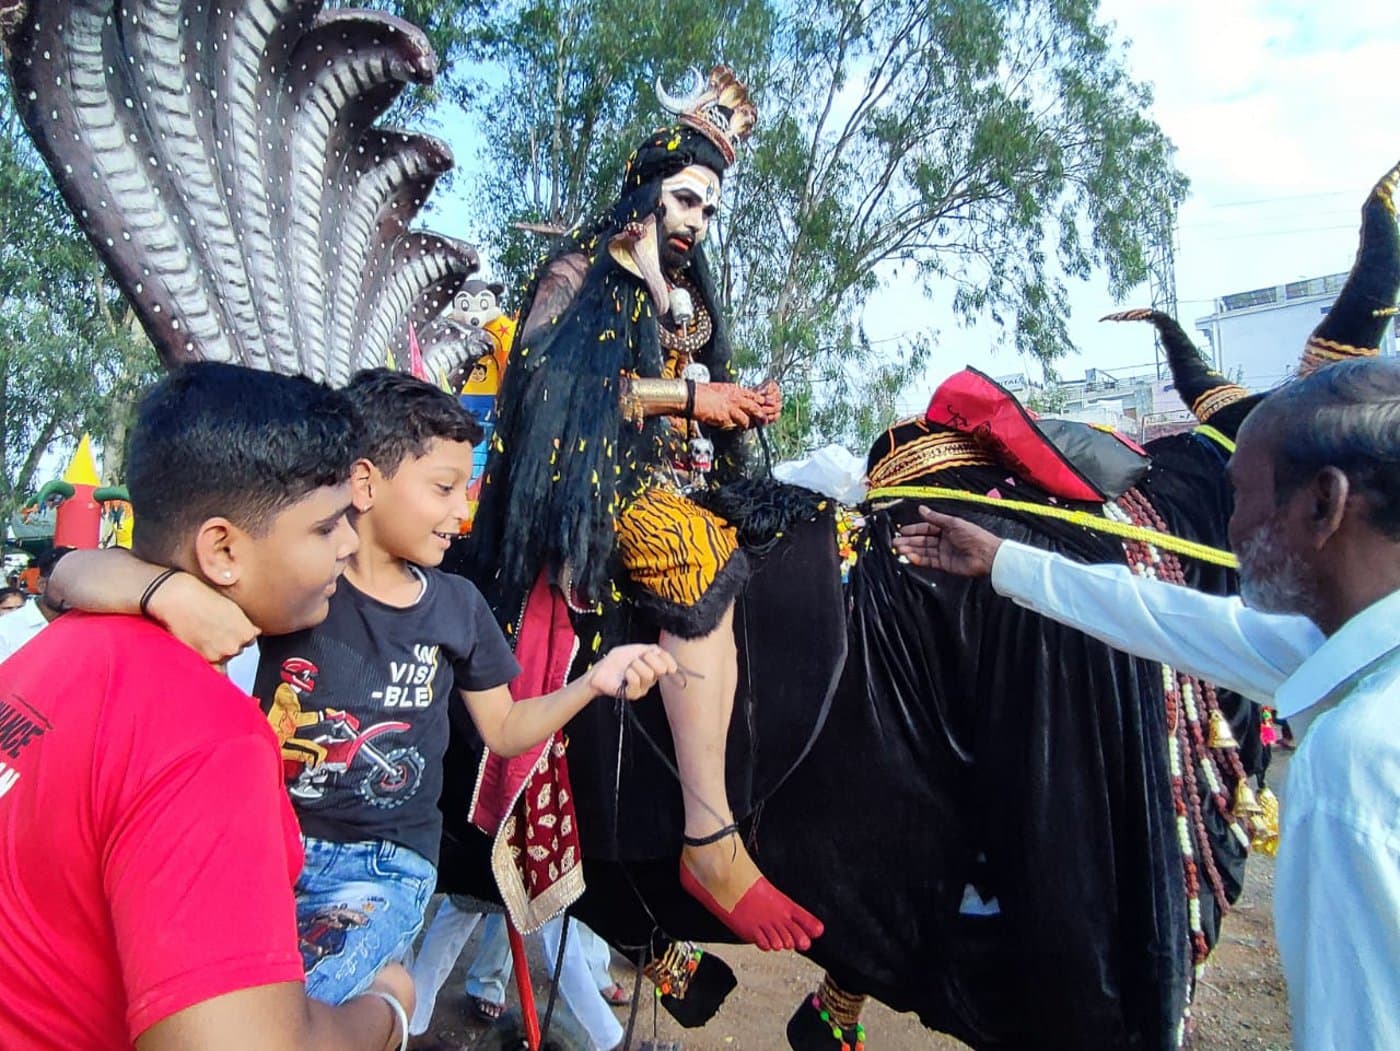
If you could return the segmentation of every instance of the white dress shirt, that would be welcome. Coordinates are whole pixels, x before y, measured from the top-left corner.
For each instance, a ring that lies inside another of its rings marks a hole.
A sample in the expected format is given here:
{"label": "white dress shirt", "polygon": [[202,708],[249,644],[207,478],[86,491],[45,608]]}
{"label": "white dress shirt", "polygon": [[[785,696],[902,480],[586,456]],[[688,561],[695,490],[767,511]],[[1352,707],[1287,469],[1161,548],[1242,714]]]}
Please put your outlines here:
{"label": "white dress shirt", "polygon": [[5,660],[41,631],[49,622],[40,609],[38,600],[30,599],[13,612],[0,618],[0,661]]}
{"label": "white dress shirt", "polygon": [[1306,617],[1263,614],[1248,608],[1236,597],[1221,597],[1153,579],[1137,577],[1126,565],[1085,565],[1040,549],[1008,541],[1002,544],[995,559],[991,579],[994,590],[1028,609],[1087,633],[1113,647],[1199,677],[1264,704],[1275,704],[1275,695],[1290,675],[1325,642],[1323,634]]}
{"label": "white dress shirt", "polygon": [[991,576],[994,589],[1017,603],[1137,656],[1163,662],[1277,707],[1281,717],[1312,721],[1291,763],[1277,865],[1274,904],[1276,934],[1288,986],[1295,1048],[1305,1051],[1400,1048],[1400,590],[1370,606],[1327,639],[1306,618],[1263,614],[1248,609],[1239,601],[1135,576],[1126,566],[1084,566],[1053,554],[1007,541],[998,551]]}

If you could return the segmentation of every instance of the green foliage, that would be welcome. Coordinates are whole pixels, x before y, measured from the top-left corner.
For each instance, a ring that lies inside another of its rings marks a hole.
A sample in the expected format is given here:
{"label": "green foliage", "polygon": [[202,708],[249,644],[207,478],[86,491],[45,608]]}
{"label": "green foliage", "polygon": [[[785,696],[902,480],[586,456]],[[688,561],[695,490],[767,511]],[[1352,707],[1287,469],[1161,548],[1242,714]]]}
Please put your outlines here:
{"label": "green foliage", "polygon": [[711,244],[746,377],[776,377],[786,390],[789,405],[778,431],[783,453],[829,440],[862,441],[887,423],[900,392],[932,350],[928,334],[872,347],[859,321],[872,293],[896,280],[944,305],[963,321],[990,323],[996,341],[1047,363],[1068,351],[1066,282],[1103,271],[1115,296],[1146,279],[1150,249],[1185,194],[1186,182],[1171,167],[1171,146],[1148,114],[1150,92],[1127,75],[1120,48],[1091,0],[840,0],[801,6],[770,0],[504,0],[466,31],[455,95],[485,137],[483,173],[474,195],[501,277],[520,284],[546,245],[519,222],[566,228],[589,217],[614,196],[626,152],[664,118],[650,87],[654,77],[679,82],[684,65],[726,61],[749,83],[761,116],[751,148],[726,181],[724,210]]}
{"label": "green foliage", "polygon": [[470,71],[455,87],[458,102],[474,115],[483,139],[482,174],[473,196],[490,231],[497,276],[509,285],[523,284],[546,245],[541,235],[516,229],[519,222],[566,229],[590,217],[616,196],[627,154],[648,132],[665,122],[651,86],[657,75],[669,82],[679,80],[692,57],[721,54],[739,69],[761,68],[775,19],[763,0],[671,0],[642,4],[605,0],[537,0],[504,4],[470,33]]}
{"label": "green foliage", "polygon": [[27,493],[47,479],[35,477],[42,455],[53,443],[72,443],[86,431],[106,447],[109,473],[115,468],[130,409],[138,390],[156,374],[157,360],[122,298],[80,232],[26,138],[10,101],[7,81],[0,102],[0,410],[4,410],[0,433],[0,521],[6,522]]}
{"label": "green foliage", "polygon": [[421,28],[427,36],[437,58],[438,74],[432,85],[412,88],[402,93],[382,123],[415,128],[433,124],[435,108],[446,98],[452,97],[460,80],[460,63],[467,53],[474,32],[491,14],[494,7],[493,0],[370,0],[357,3],[326,3],[326,7],[352,7],[385,11]]}

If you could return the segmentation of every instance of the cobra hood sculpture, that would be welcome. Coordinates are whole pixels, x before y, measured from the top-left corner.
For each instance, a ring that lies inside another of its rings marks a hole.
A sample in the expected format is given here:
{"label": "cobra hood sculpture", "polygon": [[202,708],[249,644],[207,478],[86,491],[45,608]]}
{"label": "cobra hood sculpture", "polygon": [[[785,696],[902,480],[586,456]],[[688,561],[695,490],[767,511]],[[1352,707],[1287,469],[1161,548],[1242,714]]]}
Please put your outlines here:
{"label": "cobra hood sculpture", "polygon": [[166,366],[197,359],[230,362],[342,384],[359,368],[381,364],[412,322],[422,329],[448,305],[460,284],[479,264],[470,245],[409,226],[438,179],[453,163],[447,145],[433,138],[374,125],[407,86],[431,82],[438,63],[423,31],[383,12],[322,9],[318,0],[0,0],[0,25],[20,114],[78,221],[129,298]]}

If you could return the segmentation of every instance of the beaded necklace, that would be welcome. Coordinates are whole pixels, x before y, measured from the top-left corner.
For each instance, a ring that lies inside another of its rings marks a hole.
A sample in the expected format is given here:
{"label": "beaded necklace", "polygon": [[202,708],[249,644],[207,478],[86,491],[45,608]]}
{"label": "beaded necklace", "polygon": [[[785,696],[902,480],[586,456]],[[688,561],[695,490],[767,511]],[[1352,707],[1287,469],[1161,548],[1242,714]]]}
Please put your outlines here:
{"label": "beaded necklace", "polygon": [[688,277],[677,276],[671,279],[671,287],[682,289],[690,293],[694,314],[681,328],[674,328],[663,318],[659,325],[659,336],[661,344],[666,350],[678,352],[688,359],[708,344],[713,334],[713,320],[698,289]]}
{"label": "beaded necklace", "polygon": [[[1161,664],[1168,735],[1167,740],[1175,825],[1182,856],[1184,886],[1187,894],[1193,981],[1200,979],[1209,951],[1201,915],[1201,878],[1203,873],[1222,916],[1230,909],[1219,866],[1208,837],[1198,777],[1205,782],[1210,801],[1236,839],[1248,850],[1251,841],[1246,826],[1257,810],[1238,751],[1213,685]],[[1186,587],[1185,575],[1179,557],[1142,540],[1123,540],[1126,560],[1135,574]],[[1154,507],[1139,490],[1132,489],[1104,505],[1104,517],[1165,532],[1167,527]],[[1226,792],[1226,779],[1220,774],[1223,766],[1235,784],[1233,804]],[[1179,1044],[1184,1037],[1185,1022],[1190,1012],[1190,994],[1178,1033]]]}

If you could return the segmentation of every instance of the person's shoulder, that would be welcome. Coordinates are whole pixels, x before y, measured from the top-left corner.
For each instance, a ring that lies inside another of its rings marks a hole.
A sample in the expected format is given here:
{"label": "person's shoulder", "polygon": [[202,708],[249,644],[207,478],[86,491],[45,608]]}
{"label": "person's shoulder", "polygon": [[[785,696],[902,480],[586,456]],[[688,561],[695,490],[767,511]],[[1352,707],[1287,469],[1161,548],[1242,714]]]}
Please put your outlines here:
{"label": "person's shoulder", "polygon": [[217,733],[239,728],[239,714],[257,714],[248,697],[199,654],[158,625],[140,616],[68,613],[54,621],[27,646],[19,658],[5,663],[6,678],[49,694],[98,698],[104,719],[124,716],[140,720],[143,713],[177,707],[182,713],[171,732]]}
{"label": "person's shoulder", "polygon": [[428,586],[434,597],[435,605],[448,607],[461,612],[472,611],[485,604],[485,599],[474,583],[464,576],[439,569],[433,568],[423,570],[428,581]]}
{"label": "person's shoulder", "polygon": [[43,650],[70,655],[81,654],[85,660],[109,655],[119,664],[140,664],[152,659],[179,664],[188,663],[208,667],[198,653],[181,642],[154,622],[142,617],[116,614],[94,614],[72,611],[54,620],[43,632]]}
{"label": "person's shoulder", "polygon": [[1395,714],[1400,702],[1400,646],[1357,672],[1333,694],[1338,704],[1329,711],[1325,723],[1320,717],[1316,729],[1330,725],[1329,733],[1319,736],[1333,739],[1332,743],[1354,748],[1378,747],[1393,744],[1400,750],[1400,737],[1394,733]]}
{"label": "person's shoulder", "polygon": [[1395,733],[1395,713],[1400,702],[1400,659],[1389,659],[1361,674],[1335,707],[1319,715],[1305,733],[1303,741],[1290,766],[1290,789],[1296,780],[1315,804],[1338,812],[1338,817],[1359,811],[1374,816],[1383,812],[1394,829],[1400,833],[1400,736]]}

